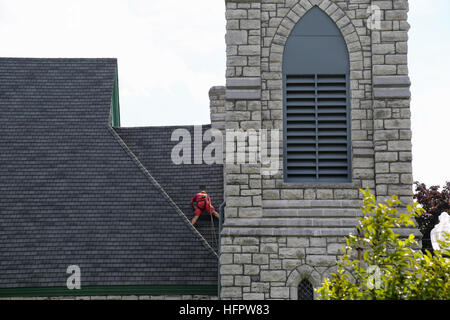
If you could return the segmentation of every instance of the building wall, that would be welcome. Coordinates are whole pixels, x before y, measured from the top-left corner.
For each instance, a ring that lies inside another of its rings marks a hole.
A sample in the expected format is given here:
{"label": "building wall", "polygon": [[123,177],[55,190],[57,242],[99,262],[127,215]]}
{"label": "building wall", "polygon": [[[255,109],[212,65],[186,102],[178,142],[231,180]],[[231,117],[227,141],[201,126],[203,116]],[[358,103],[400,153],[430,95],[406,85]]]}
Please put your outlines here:
{"label": "building wall", "polygon": [[[409,25],[407,21],[408,0],[332,0],[226,0],[227,35],[227,60],[225,100],[225,129],[230,130],[283,129],[282,63],[284,47],[291,31],[304,14],[314,6],[318,6],[331,17],[341,31],[349,50],[350,62],[351,129],[352,141],[352,183],[284,183],[282,170],[271,176],[262,175],[262,164],[245,164],[225,163],[225,188],[227,204],[221,240],[221,299],[296,299],[298,282],[307,277],[316,289],[325,277],[335,269],[337,257],[345,236],[353,231],[362,201],[357,188],[370,188],[381,201],[395,193],[405,202],[411,202],[412,186],[410,108],[410,97],[407,61],[407,44]],[[376,30],[366,28],[371,4],[381,8],[381,28]],[[282,164],[283,151],[281,143],[279,157]]]}
{"label": "building wall", "polygon": [[214,128],[223,131],[225,130],[225,119],[226,115],[225,106],[225,92],[226,88],[223,86],[216,86],[211,88],[209,92],[210,106],[210,116],[213,129]]}

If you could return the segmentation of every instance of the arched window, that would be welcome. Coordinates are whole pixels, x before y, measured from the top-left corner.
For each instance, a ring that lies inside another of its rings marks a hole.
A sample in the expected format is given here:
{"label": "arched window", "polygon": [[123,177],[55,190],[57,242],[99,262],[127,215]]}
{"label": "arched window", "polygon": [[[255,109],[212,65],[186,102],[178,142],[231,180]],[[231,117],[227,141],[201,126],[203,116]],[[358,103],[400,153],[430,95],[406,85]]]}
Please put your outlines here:
{"label": "arched window", "polygon": [[351,181],[351,154],[350,131],[349,90],[349,80],[350,70],[348,50],[344,39],[340,31],[330,17],[319,8],[314,6],[297,24],[289,37],[285,48],[283,60],[284,114],[284,178],[286,182],[344,182]]}
{"label": "arched window", "polygon": [[306,279],[303,279],[300,283],[298,287],[298,300],[314,300],[314,290],[312,285],[311,282]]}

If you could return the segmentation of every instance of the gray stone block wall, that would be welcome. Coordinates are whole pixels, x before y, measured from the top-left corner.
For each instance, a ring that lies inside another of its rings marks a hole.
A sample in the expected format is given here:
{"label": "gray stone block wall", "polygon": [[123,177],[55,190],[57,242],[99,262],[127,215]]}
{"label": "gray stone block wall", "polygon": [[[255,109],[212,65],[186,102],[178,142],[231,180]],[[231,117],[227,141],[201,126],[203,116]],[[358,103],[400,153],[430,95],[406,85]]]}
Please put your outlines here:
{"label": "gray stone block wall", "polygon": [[225,130],[225,87],[221,86],[216,86],[211,88],[209,92],[210,104],[210,113],[212,128],[214,128],[223,131]]}
{"label": "gray stone block wall", "polygon": [[320,236],[316,237],[308,235],[302,236],[244,236],[222,237],[223,248],[220,260],[221,266],[221,299],[297,299],[297,288],[302,279],[308,279],[316,289],[320,285],[323,278],[336,271],[336,262],[343,244],[343,237],[335,236],[324,237]]}
{"label": "gray stone block wall", "polygon": [[[409,25],[407,21],[408,0],[226,0],[227,37],[227,81],[223,103],[225,115],[225,128],[229,130],[268,129],[283,129],[282,63],[284,48],[290,33],[296,24],[312,6],[317,6],[327,13],[340,29],[348,47],[350,59],[351,134],[352,140],[352,183],[284,183],[282,170],[271,176],[261,175],[261,164],[225,164],[226,218],[222,231],[221,277],[221,299],[296,299],[298,282],[307,277],[316,289],[325,277],[334,269],[344,237],[355,230],[356,218],[361,214],[359,208],[362,204],[358,188],[370,188],[381,201],[395,194],[404,202],[411,202],[412,190],[410,95],[407,62],[407,42]],[[366,25],[370,14],[369,7],[374,5],[381,9],[381,29],[370,30]],[[283,155],[281,142],[280,153],[281,164]]]}

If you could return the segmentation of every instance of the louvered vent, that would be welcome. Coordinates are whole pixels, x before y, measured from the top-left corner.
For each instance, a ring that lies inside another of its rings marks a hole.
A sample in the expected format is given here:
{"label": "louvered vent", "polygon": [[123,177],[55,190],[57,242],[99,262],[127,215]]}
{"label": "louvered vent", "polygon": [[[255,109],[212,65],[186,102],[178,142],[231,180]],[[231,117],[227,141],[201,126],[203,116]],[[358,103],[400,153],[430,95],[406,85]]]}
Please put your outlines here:
{"label": "louvered vent", "polygon": [[350,164],[348,98],[348,88],[346,75],[287,75],[285,89],[286,108],[285,123],[285,165],[287,181],[310,182],[310,181],[327,182],[348,181],[350,177]]}

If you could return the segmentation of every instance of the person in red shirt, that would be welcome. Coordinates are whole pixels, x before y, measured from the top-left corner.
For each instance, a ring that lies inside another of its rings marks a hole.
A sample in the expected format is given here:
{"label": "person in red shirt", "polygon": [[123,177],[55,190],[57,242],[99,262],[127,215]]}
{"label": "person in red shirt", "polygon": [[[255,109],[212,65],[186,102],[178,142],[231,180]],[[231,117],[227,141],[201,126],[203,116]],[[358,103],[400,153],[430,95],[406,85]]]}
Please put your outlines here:
{"label": "person in red shirt", "polygon": [[208,214],[213,215],[218,219],[220,219],[219,215],[215,210],[211,203],[211,200],[209,196],[206,192],[207,191],[201,191],[201,192],[195,195],[191,200],[191,205],[194,210],[194,216],[191,222],[194,226],[197,221],[203,212],[206,211]]}

